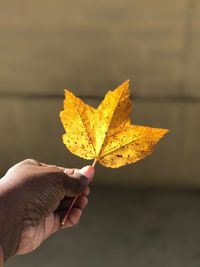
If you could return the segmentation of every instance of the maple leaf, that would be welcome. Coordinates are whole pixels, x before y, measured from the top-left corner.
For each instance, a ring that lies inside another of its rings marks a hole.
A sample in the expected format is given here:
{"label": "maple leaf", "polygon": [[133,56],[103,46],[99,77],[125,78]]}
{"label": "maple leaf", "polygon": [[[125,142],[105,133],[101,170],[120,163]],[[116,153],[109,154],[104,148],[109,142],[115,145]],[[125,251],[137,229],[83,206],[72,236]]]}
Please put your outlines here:
{"label": "maple leaf", "polygon": [[133,163],[151,154],[155,145],[168,131],[168,129],[154,128],[147,127],[136,125],[132,125],[130,118],[132,104],[130,100],[129,81],[127,80],[119,86],[113,91],[109,91],[97,109],[94,108],[86,104],[79,98],[73,95],[69,90],[65,90],[64,110],[60,112],[60,117],[63,125],[66,132],[63,136],[63,141],[67,148],[73,153],[78,156],[88,160],[95,159],[101,164],[107,167],[116,168],[128,164]]}

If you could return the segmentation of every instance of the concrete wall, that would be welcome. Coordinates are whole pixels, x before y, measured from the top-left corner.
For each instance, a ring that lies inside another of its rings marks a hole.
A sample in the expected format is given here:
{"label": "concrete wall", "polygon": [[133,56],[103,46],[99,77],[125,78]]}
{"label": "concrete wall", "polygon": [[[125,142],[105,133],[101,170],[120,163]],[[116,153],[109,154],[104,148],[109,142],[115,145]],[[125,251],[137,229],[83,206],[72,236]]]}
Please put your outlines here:
{"label": "concrete wall", "polygon": [[127,78],[131,79],[134,104],[133,118],[135,123],[157,127],[165,127],[170,129],[171,133],[158,145],[156,150],[151,157],[134,165],[115,170],[98,167],[96,181],[100,183],[135,184],[154,186],[200,186],[198,157],[200,152],[199,138],[200,134],[199,118],[200,114],[200,78],[199,74],[200,60],[200,2],[196,0],[154,0],[150,1],[144,0],[95,1],[89,0],[48,1],[42,0],[29,1],[4,0],[0,2],[0,148],[0,164],[2,173],[15,162],[27,157],[32,157],[42,161],[68,166],[81,166],[88,163],[68,153],[62,143],[61,137],[63,130],[58,117],[59,112],[62,108],[63,88],[70,88],[76,94],[82,96],[85,101],[96,106],[101,100],[107,90],[115,87]]}

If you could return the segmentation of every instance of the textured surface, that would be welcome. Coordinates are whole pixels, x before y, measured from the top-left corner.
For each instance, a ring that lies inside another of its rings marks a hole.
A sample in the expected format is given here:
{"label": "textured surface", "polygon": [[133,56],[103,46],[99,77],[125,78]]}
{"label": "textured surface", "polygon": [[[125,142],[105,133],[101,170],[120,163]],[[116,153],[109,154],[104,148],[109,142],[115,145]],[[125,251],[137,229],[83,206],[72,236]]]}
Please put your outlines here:
{"label": "textured surface", "polygon": [[134,82],[137,95],[166,96],[176,96],[180,94],[193,95],[199,95],[199,89],[200,81],[198,73],[199,65],[199,46],[200,4],[199,0],[134,0],[121,0],[117,1],[111,0],[109,2],[88,0],[84,1],[79,0],[57,1],[36,0],[27,2],[26,0],[1,0],[0,7],[0,34],[1,38],[0,47],[0,92],[19,92],[23,94],[31,93],[46,94],[62,94],[61,89],[66,87],[73,88],[76,94],[103,95],[110,88],[129,78]]}
{"label": "textured surface", "polygon": [[192,193],[157,191],[123,189],[119,190],[115,189],[102,188],[97,190],[92,190],[88,207],[78,227],[73,229],[67,230],[60,233],[50,239],[39,249],[33,253],[27,256],[12,258],[4,267],[32,267],[36,266],[61,267],[126,267],[130,266],[145,267],[200,267],[200,249],[199,245],[200,235],[200,192]]}

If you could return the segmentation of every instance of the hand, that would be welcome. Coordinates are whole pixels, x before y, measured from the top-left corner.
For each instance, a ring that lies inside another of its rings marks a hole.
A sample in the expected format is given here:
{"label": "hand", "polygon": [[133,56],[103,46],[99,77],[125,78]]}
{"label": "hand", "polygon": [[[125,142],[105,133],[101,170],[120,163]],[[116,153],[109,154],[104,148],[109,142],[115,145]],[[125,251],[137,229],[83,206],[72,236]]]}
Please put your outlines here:
{"label": "hand", "polygon": [[[88,183],[92,178],[94,174],[94,168],[90,165],[80,170],[74,169],[67,169],[38,162],[34,160],[25,160],[12,167],[0,181],[0,245],[2,245],[5,260],[9,257],[15,254],[22,254],[30,252],[36,248],[47,238],[58,230],[62,228],[70,227],[76,225],[81,217],[82,211],[86,206],[88,201],[87,197],[89,193]],[[78,194],[79,196],[71,210],[64,226],[61,227],[61,222],[65,215],[73,199]]]}

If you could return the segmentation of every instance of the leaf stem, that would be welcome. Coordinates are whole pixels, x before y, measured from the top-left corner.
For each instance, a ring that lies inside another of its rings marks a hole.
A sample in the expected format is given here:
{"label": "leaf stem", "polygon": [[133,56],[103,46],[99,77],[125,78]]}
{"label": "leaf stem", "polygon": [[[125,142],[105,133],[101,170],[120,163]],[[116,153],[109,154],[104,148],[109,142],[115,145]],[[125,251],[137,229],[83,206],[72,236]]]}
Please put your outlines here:
{"label": "leaf stem", "polygon": [[[72,201],[68,209],[66,214],[61,223],[62,226],[64,226],[71,210],[73,207],[79,195],[80,194],[77,194]],[[98,160],[97,159],[96,157],[93,162],[92,167],[96,167],[95,166]]]}
{"label": "leaf stem", "polygon": [[73,207],[73,206],[75,203],[79,195],[77,194],[72,201],[68,209],[66,214],[61,223],[62,226],[64,226],[68,217],[70,212]]}
{"label": "leaf stem", "polygon": [[96,167],[95,166],[97,162],[97,158],[95,158],[93,162],[92,167]]}

